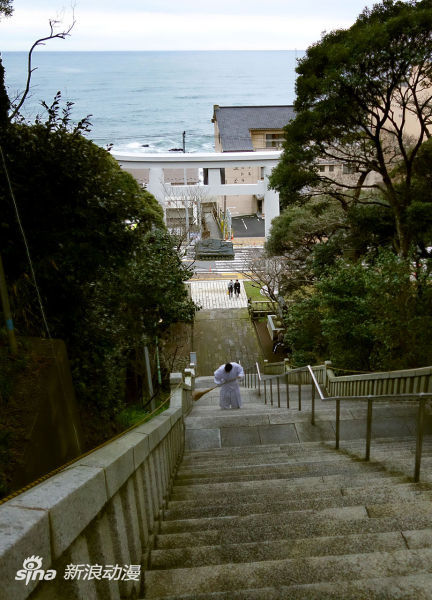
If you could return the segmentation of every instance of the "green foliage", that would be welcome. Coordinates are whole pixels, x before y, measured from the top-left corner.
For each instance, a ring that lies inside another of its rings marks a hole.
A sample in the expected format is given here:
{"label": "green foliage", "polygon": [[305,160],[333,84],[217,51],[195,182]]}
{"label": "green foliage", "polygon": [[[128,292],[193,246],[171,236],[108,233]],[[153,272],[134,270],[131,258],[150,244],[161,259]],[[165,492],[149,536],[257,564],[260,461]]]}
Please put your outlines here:
{"label": "green foliage", "polygon": [[116,416],[116,422],[120,425],[122,429],[126,429],[143,420],[149,416],[149,410],[144,409],[142,405],[133,405],[123,408]]}
{"label": "green foliage", "polygon": [[184,283],[191,275],[183,266],[165,229],[162,211],[154,197],[140,187],[132,176],[122,170],[111,155],[80,135],[90,127],[86,118],[75,126],[70,122],[70,103],[62,110],[58,94],[51,106],[45,106],[49,116],[44,124],[39,118],[34,125],[10,124],[3,148],[14,196],[13,200],[5,177],[0,177],[0,248],[8,280],[15,324],[19,334],[41,336],[45,333],[24,244],[15,211],[16,204],[27,241],[51,335],[66,340],[78,399],[107,417],[120,408],[125,398],[126,374],[130,371],[143,372],[143,347],[148,337],[150,346],[156,336],[173,322],[192,319],[196,306],[188,299]]}
{"label": "green foliage", "polygon": [[381,253],[375,265],[367,273],[367,299],[371,316],[371,329],[374,339],[374,346],[371,355],[371,365],[373,369],[397,369],[428,365],[432,364],[432,350],[430,342],[430,331],[432,331],[432,282],[430,277],[431,267],[430,261],[420,261],[416,263],[411,258],[402,259],[390,253]]}
{"label": "green foliage", "polygon": [[[154,225],[162,226],[162,213],[154,198],[140,188],[132,177],[121,170],[116,162],[108,153],[80,135],[76,128],[69,132],[67,118],[60,116],[58,104],[44,125],[11,125],[3,148],[13,190],[47,312],[54,335],[61,337],[82,317],[89,286],[98,279],[100,271],[119,268],[127,261],[140,237]],[[38,336],[43,326],[34,321],[37,310],[34,291],[29,278],[29,265],[11,197],[4,176],[0,179],[1,227],[0,250],[15,294],[13,298],[17,326],[32,324],[32,332]]]}
{"label": "green foliage", "polygon": [[[389,369],[429,364],[432,358],[425,332],[430,331],[432,308],[429,249],[432,245],[432,144],[430,140],[432,71],[430,59],[432,48],[432,5],[430,0],[408,2],[385,0],[363,12],[351,28],[324,34],[321,40],[309,48],[297,68],[296,118],[286,126],[283,157],[271,178],[271,183],[280,193],[284,212],[275,221],[266,250],[273,255],[284,254],[293,266],[290,276],[294,285],[286,287],[295,303],[288,308],[286,338],[298,363],[318,358],[324,352],[340,367],[356,370]],[[418,130],[408,130],[408,123],[415,121]],[[333,169],[319,169],[320,163],[333,165]],[[337,167],[343,164],[349,167],[344,174]]]}
{"label": "green foliage", "polygon": [[295,363],[299,364],[316,360],[326,354],[337,367],[355,370],[390,370],[429,365],[432,361],[432,352],[429,333],[432,327],[432,286],[430,261],[425,260],[415,263],[412,259],[404,259],[387,250],[381,251],[372,263],[362,262],[352,263],[339,259],[333,268],[314,286],[309,295],[298,296],[286,319],[287,332],[286,339],[291,346]]}
{"label": "green foliage", "polygon": [[[126,407],[120,412],[116,416],[116,421],[120,425],[122,429],[126,429],[145,420],[150,418],[150,411],[146,409],[141,405],[134,405]],[[168,403],[158,408],[151,416],[155,416],[163,412],[168,408],[169,404]],[[166,399],[162,394],[159,400],[162,401]]]}
{"label": "green foliage", "polygon": [[288,307],[284,316],[284,324],[286,328],[284,342],[289,349],[291,354],[292,362],[295,366],[303,366],[309,364],[316,364],[321,362],[326,359],[326,352],[327,346],[321,330],[321,320],[319,303],[319,299],[313,290],[303,290],[294,294],[292,297],[293,302]]}
{"label": "green foliage", "polygon": [[246,281],[243,282],[243,283],[246,295],[251,301],[262,301],[267,299],[267,297],[263,296],[260,292],[260,287],[256,284]]}
{"label": "green foliage", "polygon": [[378,201],[377,203],[355,204],[350,207],[347,212],[347,222],[349,227],[346,246],[352,250],[352,256],[358,258],[366,254],[377,254],[380,249],[384,248],[393,248],[393,242],[395,234],[395,224],[393,215],[388,206],[383,204]]}
{"label": "green foliage", "polygon": [[283,255],[290,256],[301,249],[307,253],[319,242],[326,241],[341,229],[347,229],[346,218],[343,210],[333,199],[325,198],[315,199],[306,205],[302,206],[293,206],[284,210],[281,215],[273,220],[271,233],[266,245],[266,249],[270,255]]}
{"label": "green foliage", "polygon": [[6,90],[4,80],[4,76],[5,74],[3,65],[0,56],[0,142],[1,142],[6,130],[8,123],[8,114],[10,106],[10,102]]}
{"label": "green foliage", "polygon": [[[172,323],[192,321],[196,307],[189,298],[184,283],[190,276],[189,270],[183,268],[180,258],[174,249],[171,238],[165,230],[155,229],[146,234],[139,240],[129,261],[120,268],[105,272],[92,287],[87,310],[80,329],[73,334],[72,343],[75,349],[73,365],[79,381],[81,397],[87,398],[101,410],[120,406],[125,396],[126,371],[130,370],[142,381],[145,372],[144,345],[154,346],[156,334],[160,336]],[[143,392],[139,385],[141,398]]]}
{"label": "green foliage", "polygon": [[419,246],[424,257],[428,255],[427,247],[431,245],[432,235],[432,138],[422,145],[419,152],[413,168],[412,194],[413,198],[406,212],[407,224],[413,239]]}
{"label": "green foliage", "polygon": [[[430,89],[432,83],[430,57],[432,50],[432,7],[429,2],[404,2],[388,0],[363,12],[351,28],[326,33],[319,42],[309,48],[297,68],[297,97],[295,102],[296,118],[286,126],[284,152],[281,161],[272,174],[271,183],[280,192],[283,205],[303,204],[316,195],[327,194],[339,201],[344,210],[357,201],[362,190],[367,194],[372,189],[364,186],[367,174],[376,173],[382,180],[381,189],[385,204],[391,209],[396,226],[394,232],[395,244],[400,254],[407,255],[413,235],[406,223],[407,209],[415,198],[412,192],[412,177],[413,167],[422,142],[428,138],[432,108],[429,102],[424,102],[425,89]],[[346,164],[354,171],[353,177],[344,179],[318,170],[319,159]],[[413,116],[418,120],[419,132],[408,137],[407,123]],[[396,111],[402,115],[400,122],[394,117]],[[395,166],[403,164],[398,174],[394,172]]]}
{"label": "green foliage", "polygon": [[369,300],[366,290],[366,284],[365,280],[367,271],[362,264],[352,264],[340,261],[328,276],[322,279],[317,286],[322,317],[321,321],[322,333],[328,344],[329,355],[334,364],[343,368],[359,370],[370,370],[370,356],[373,346],[373,338],[371,330],[371,320]]}
{"label": "green foliage", "polygon": [[7,17],[12,15],[13,11],[12,2],[12,0],[0,0],[0,18],[2,14],[3,15]]}

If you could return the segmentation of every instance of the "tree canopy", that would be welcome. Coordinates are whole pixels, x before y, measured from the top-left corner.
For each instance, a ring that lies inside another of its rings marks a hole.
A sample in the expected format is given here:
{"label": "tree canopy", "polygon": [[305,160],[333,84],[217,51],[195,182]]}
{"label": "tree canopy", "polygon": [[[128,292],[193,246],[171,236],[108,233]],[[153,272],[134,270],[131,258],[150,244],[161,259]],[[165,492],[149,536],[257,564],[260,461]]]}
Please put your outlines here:
{"label": "tree canopy", "polygon": [[[0,249],[7,276],[16,330],[20,336],[47,336],[47,323],[50,335],[66,340],[78,398],[84,405],[106,410],[108,417],[124,402],[128,372],[141,376],[144,346],[150,344],[175,321],[191,321],[196,305],[188,298],[184,283],[191,275],[183,265],[165,228],[162,210],[154,197],[141,187],[131,175],[121,169],[114,157],[81,135],[90,128],[87,117],[75,125],[70,120],[71,103],[62,106],[59,93],[51,106],[45,105],[47,120],[37,119],[33,125],[7,122],[1,137],[0,178]],[[135,400],[141,401],[142,385]]]}
{"label": "tree canopy", "polygon": [[[1,233],[0,250],[8,273],[14,282],[16,298],[26,290],[26,300],[18,302],[24,320],[26,311],[34,313],[34,294],[27,284],[30,278],[29,265],[16,214],[17,207],[33,261],[37,269],[52,321],[59,319],[64,324],[65,315],[72,322],[77,318],[85,291],[85,284],[96,280],[100,272],[107,268],[117,268],[126,262],[133,251],[137,238],[154,226],[163,226],[162,211],[154,198],[140,187],[129,173],[121,171],[116,161],[105,151],[82,136],[79,128],[70,128],[68,113],[62,113],[58,99],[50,108],[47,122],[33,125],[11,124],[3,144],[5,163],[12,191],[5,176],[0,177]],[[63,335],[61,329],[56,328],[58,335]]]}
{"label": "tree canopy", "polygon": [[1,16],[2,15],[7,16],[11,16],[13,11],[12,2],[12,0],[0,0],[0,18]]}
{"label": "tree canopy", "polygon": [[[304,202],[316,195],[327,194],[338,200],[345,211],[354,203],[378,203],[392,212],[395,225],[395,245],[401,255],[407,255],[413,236],[407,220],[407,211],[414,199],[413,176],[421,145],[430,137],[432,122],[432,4],[430,0],[411,2],[385,0],[371,9],[365,9],[351,28],[325,34],[319,42],[311,46],[298,64],[297,95],[295,103],[296,118],[285,127],[286,140],[282,160],[271,176],[271,184],[280,191],[282,204],[286,206]],[[342,178],[337,170],[324,172],[318,168],[321,161],[343,165],[349,176]]]}

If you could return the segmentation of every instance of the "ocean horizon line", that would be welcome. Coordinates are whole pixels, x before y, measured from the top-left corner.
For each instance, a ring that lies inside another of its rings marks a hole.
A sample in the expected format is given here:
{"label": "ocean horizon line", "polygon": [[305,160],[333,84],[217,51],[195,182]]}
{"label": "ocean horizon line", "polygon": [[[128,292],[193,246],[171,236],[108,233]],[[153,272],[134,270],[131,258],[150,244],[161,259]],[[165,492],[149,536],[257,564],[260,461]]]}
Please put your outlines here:
{"label": "ocean horizon line", "polygon": [[[37,53],[63,54],[78,53],[125,53],[235,53],[260,53],[267,52],[271,53],[290,52],[305,52],[305,50],[297,48],[287,49],[266,49],[262,50],[256,49],[235,49],[231,50],[227,49],[192,49],[188,50],[184,49],[178,50],[101,50],[79,50],[75,49],[67,50],[53,50],[46,48],[42,48],[38,47]],[[0,53],[28,53],[29,49],[30,48],[22,50],[0,50]]]}

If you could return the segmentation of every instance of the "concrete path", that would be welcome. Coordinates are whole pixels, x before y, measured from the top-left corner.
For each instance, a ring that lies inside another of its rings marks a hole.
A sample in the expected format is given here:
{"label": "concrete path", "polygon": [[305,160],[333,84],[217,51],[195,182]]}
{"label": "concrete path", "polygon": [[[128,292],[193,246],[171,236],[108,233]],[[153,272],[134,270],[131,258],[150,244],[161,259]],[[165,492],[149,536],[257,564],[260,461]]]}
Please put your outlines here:
{"label": "concrete path", "polygon": [[[249,368],[262,360],[261,350],[252,324],[246,308],[220,308],[222,309],[202,310],[197,313],[194,325],[193,340],[193,349],[197,354],[197,369],[198,375],[211,375],[220,365],[229,361],[240,362],[245,368]],[[232,300],[232,305],[237,302],[242,300]]]}
{"label": "concrete path", "polygon": [[[220,410],[219,405],[219,390],[215,390],[205,395],[197,402],[185,420],[186,430],[186,446],[188,450],[201,450],[224,447],[317,442],[335,439],[335,406],[333,402],[324,402],[316,398],[316,425],[311,425],[311,386],[302,386],[302,410],[298,411],[298,386],[289,386],[290,409],[287,408],[285,384],[281,384],[278,392],[275,381],[271,389],[267,381],[267,404],[264,403],[264,391],[261,385],[261,397],[256,388],[240,388],[244,406],[239,410]],[[414,439],[416,431],[416,407],[402,403],[390,409],[384,405],[375,407],[373,413],[372,439],[383,438]],[[365,403],[346,402],[342,404],[340,433],[341,443],[353,440],[365,440],[367,407]],[[204,387],[212,386],[212,377],[197,378],[196,387]],[[430,432],[429,424],[426,433]],[[415,451],[415,443],[411,450]]]}

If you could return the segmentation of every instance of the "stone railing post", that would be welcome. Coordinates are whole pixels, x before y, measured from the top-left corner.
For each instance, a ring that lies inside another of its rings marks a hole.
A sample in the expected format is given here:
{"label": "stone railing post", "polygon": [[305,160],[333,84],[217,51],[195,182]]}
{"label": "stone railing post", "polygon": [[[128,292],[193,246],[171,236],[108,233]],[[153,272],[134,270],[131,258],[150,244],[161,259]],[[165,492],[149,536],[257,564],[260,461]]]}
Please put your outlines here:
{"label": "stone railing post", "polygon": [[183,382],[182,374],[179,372],[170,373],[170,381],[171,399],[170,406],[180,407],[182,402],[178,403],[178,399],[179,393],[181,397],[181,385]]}
{"label": "stone railing post", "polygon": [[190,376],[190,382],[192,390],[192,392],[195,388],[195,380],[196,374],[195,365],[192,363],[191,362],[189,368],[185,369],[185,374],[187,371],[189,378]]}
{"label": "stone railing post", "polygon": [[323,378],[323,384],[324,388],[327,388],[329,377],[329,375],[334,375],[333,374],[333,370],[330,374],[327,372],[331,369],[332,361],[328,360],[326,361],[324,361],[325,368]]}
{"label": "stone railing post", "polygon": [[186,368],[184,371],[183,396],[183,414],[188,414],[192,407],[192,392],[194,388],[195,378],[195,373],[194,369]]}

